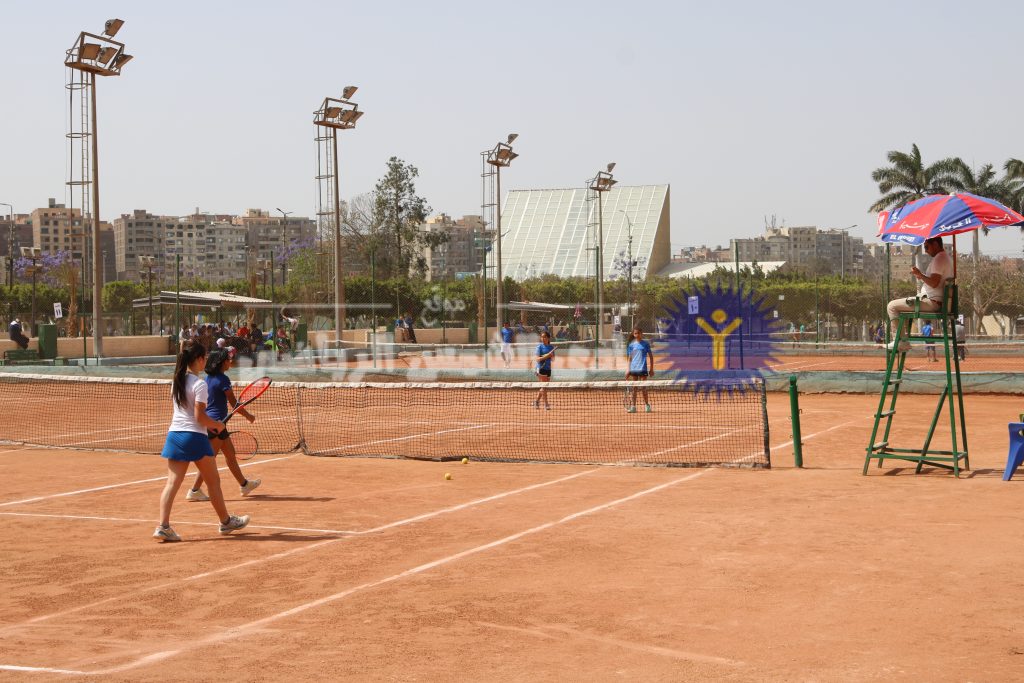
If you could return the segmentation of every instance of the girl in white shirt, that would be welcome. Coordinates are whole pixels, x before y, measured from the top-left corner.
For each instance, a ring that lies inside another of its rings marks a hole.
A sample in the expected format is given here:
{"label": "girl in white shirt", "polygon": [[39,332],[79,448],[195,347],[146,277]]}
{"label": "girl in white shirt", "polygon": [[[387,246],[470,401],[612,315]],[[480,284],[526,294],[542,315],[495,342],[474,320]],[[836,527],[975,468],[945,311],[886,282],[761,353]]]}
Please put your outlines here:
{"label": "girl in white shirt", "polygon": [[207,432],[217,433],[226,427],[206,414],[207,385],[199,376],[205,367],[206,349],[196,341],[186,342],[177,360],[172,388],[173,415],[166,441],[161,454],[168,462],[168,478],[160,500],[160,523],[152,537],[163,542],[181,541],[180,536],[170,527],[169,520],[172,503],[184,479],[189,463],[194,463],[208,485],[209,497],[221,523],[219,530],[222,535],[245,527],[250,521],[249,515],[237,516],[229,515],[224,501],[214,454]]}

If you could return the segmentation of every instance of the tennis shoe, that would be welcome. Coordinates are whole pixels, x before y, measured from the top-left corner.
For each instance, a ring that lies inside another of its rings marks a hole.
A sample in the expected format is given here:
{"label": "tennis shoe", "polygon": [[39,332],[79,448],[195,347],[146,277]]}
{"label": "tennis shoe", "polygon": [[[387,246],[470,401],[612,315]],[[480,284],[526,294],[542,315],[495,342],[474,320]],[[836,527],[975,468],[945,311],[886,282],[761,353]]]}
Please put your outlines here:
{"label": "tennis shoe", "polygon": [[549,411],[553,409],[552,408],[550,405],[545,405],[545,410]]}
{"label": "tennis shoe", "polygon": [[191,501],[197,501],[204,502],[210,500],[207,494],[201,489],[193,490],[194,489],[189,489],[186,495],[186,500]]}
{"label": "tennis shoe", "polygon": [[635,413],[638,411],[637,410],[635,406],[631,406],[626,409],[627,414],[628,413]]}
{"label": "tennis shoe", "polygon": [[537,409],[540,407],[539,400],[535,400],[533,404],[534,408]]}
{"label": "tennis shoe", "polygon": [[170,527],[157,526],[152,537],[161,542],[177,542],[181,541],[181,537]]}
{"label": "tennis shoe", "polygon": [[897,348],[895,340],[884,347],[891,352],[896,347],[900,353],[909,351],[911,347],[910,343],[907,341],[900,341]]}
{"label": "tennis shoe", "polygon": [[645,407],[645,412],[647,413],[651,413],[652,411],[652,407],[650,404],[646,404]]}
{"label": "tennis shoe", "polygon": [[244,515],[240,516],[230,515],[227,523],[222,523],[219,528],[219,533],[223,535],[229,534],[234,531],[239,530],[247,526],[250,520],[250,515]]}
{"label": "tennis shoe", "polygon": [[240,494],[243,496],[248,496],[250,493],[261,485],[261,479],[248,479],[245,485],[240,486]]}

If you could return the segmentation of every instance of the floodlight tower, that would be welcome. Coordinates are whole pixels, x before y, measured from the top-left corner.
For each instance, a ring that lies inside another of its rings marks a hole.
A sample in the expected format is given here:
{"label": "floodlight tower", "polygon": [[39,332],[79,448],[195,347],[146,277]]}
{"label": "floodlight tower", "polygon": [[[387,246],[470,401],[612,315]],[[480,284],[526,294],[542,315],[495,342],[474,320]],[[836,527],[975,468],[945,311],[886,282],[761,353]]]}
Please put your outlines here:
{"label": "floodlight tower", "polygon": [[598,207],[598,229],[597,252],[597,279],[598,309],[596,338],[599,345],[601,328],[605,308],[604,301],[604,269],[603,214],[603,193],[609,191],[617,181],[612,177],[612,172],[616,165],[613,161],[612,163],[607,164],[606,171],[599,171],[596,176],[588,181],[588,188],[596,194]]}
{"label": "floodlight tower", "polygon": [[[499,142],[494,148],[481,152],[485,162],[485,171],[482,175],[484,179],[485,187],[491,174],[486,172],[486,165],[492,166],[494,171],[494,193],[489,199],[485,188],[485,208],[489,205],[493,207],[495,219],[493,223],[494,227],[496,278],[496,297],[497,327],[501,326],[505,320],[504,315],[505,303],[504,299],[502,245],[500,174],[501,168],[508,167],[518,154],[514,152],[511,145],[517,138],[519,134],[513,133],[507,136],[506,142]],[[486,268],[483,275],[486,279]]]}
{"label": "floodlight tower", "polygon": [[322,128],[326,135],[319,131],[317,136],[318,154],[318,218],[324,221],[328,216],[333,227],[335,283],[335,319],[336,341],[340,343],[345,320],[345,295],[344,290],[341,227],[341,211],[338,178],[338,154],[337,131],[353,129],[364,112],[358,110],[358,104],[349,101],[357,90],[357,86],[346,86],[340,99],[327,97],[314,115],[314,124]]}
{"label": "floodlight tower", "polygon": [[[123,68],[133,57],[125,52],[125,45],[113,39],[124,24],[121,19],[109,19],[105,24],[103,36],[82,31],[72,47],[66,51],[65,66],[80,75],[80,83],[67,85],[73,100],[76,95],[80,98],[80,115],[82,130],[78,133],[71,133],[68,137],[81,139],[83,148],[81,176],[78,181],[72,180],[69,185],[91,186],[92,191],[90,212],[92,221],[93,299],[93,323],[94,353],[98,359],[102,354],[102,307],[103,265],[99,234],[100,228],[100,208],[96,87],[96,76],[119,76]],[[87,176],[90,170],[86,161],[86,152],[91,158],[91,175]],[[87,149],[85,140],[91,141],[91,149]],[[83,225],[87,213],[83,205]],[[84,100],[88,98],[88,110]]]}

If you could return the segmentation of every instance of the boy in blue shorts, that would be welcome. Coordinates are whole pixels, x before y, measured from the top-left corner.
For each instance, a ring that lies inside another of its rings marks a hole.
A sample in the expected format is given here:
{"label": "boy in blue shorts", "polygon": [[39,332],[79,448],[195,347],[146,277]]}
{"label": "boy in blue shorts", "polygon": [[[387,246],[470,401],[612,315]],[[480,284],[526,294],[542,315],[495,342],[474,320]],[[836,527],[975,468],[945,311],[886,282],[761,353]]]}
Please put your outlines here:
{"label": "boy in blue shorts", "polygon": [[[538,345],[535,353],[536,373],[540,382],[545,383],[550,382],[552,370],[552,358],[555,352],[555,347],[551,344],[549,332],[545,331],[541,333],[541,343]],[[543,399],[546,411],[551,409],[547,395],[547,390],[542,386],[539,390],[537,397],[534,402],[534,407],[539,409],[541,399]]]}
{"label": "boy in blue shorts", "polygon": [[[626,375],[626,380],[644,381],[654,373],[654,359],[650,343],[643,339],[643,331],[638,327],[634,327],[632,331],[632,339],[627,347],[627,357],[629,361],[629,366]],[[636,413],[637,390],[632,388],[632,405],[626,408],[627,412]],[[642,389],[646,412],[652,412],[647,390]]]}

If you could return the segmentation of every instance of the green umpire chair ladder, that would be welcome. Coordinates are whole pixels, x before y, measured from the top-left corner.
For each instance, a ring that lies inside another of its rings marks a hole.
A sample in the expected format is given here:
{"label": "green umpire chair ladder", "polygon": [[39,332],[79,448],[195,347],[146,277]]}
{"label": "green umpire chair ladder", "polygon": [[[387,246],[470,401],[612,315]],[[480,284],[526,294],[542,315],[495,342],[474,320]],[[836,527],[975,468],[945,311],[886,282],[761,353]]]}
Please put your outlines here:
{"label": "green umpire chair ladder", "polygon": [[[955,326],[959,314],[957,285],[953,279],[945,281],[943,302],[939,312],[921,312],[919,299],[912,312],[900,313],[892,350],[888,351],[885,375],[864,464],[863,475],[867,474],[871,459],[877,459],[879,468],[886,459],[917,462],[915,473],[920,473],[923,466],[927,465],[951,470],[958,478],[962,469],[969,470],[967,436],[963,404],[959,358],[956,347]],[[940,338],[914,335],[911,326],[915,320],[933,320],[938,322],[944,354],[946,384],[940,395],[923,444],[922,448],[899,448],[890,445],[889,441],[905,366],[907,352],[898,350],[902,342],[919,341],[938,341]],[[934,434],[945,406],[947,410],[950,428],[951,450],[936,450],[931,447]],[[884,419],[881,440],[876,441]]]}

